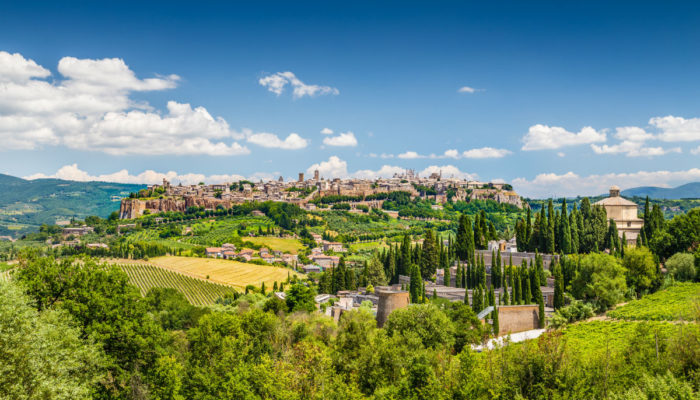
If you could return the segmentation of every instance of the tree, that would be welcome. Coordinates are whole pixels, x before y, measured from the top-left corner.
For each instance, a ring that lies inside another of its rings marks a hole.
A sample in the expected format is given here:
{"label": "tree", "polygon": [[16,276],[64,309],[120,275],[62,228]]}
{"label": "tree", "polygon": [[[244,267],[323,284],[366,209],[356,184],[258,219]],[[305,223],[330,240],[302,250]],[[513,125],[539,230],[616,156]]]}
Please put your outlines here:
{"label": "tree", "polygon": [[435,273],[439,260],[439,256],[434,233],[431,229],[426,229],[423,244],[420,261],[421,272],[422,278],[426,280],[431,278]]}
{"label": "tree", "polygon": [[494,307],[494,311],[492,313],[492,324],[493,334],[498,337],[500,328],[499,325],[499,314],[498,307]]}
{"label": "tree", "polygon": [[545,309],[543,297],[541,292],[539,293],[538,302],[538,308],[539,324],[539,328],[544,330],[545,326]]}
{"label": "tree", "polygon": [[21,292],[20,288],[10,282],[0,282],[0,352],[0,397],[10,399],[92,399],[93,386],[104,376],[104,356],[97,345],[88,340],[81,339],[81,333],[66,311],[47,310],[39,312],[31,306],[32,300]]}
{"label": "tree", "polygon": [[316,309],[314,298],[315,294],[311,288],[299,283],[291,285],[290,289],[286,293],[285,301],[288,309],[291,312],[301,311],[312,312]]}
{"label": "tree", "polygon": [[596,304],[597,308],[601,311],[605,311],[622,300],[627,290],[626,277],[626,270],[620,263],[619,259],[613,256],[601,253],[593,253],[585,256],[581,259],[580,265],[571,284],[573,294],[575,298],[592,301]]}
{"label": "tree", "polygon": [[450,285],[451,287],[451,282],[450,269],[449,265],[443,269],[443,273],[444,273],[443,277],[444,285],[449,287]]}
{"label": "tree", "polygon": [[414,336],[420,339],[421,344],[427,348],[450,348],[454,342],[454,329],[452,324],[443,311],[431,304],[413,306],[396,310],[390,314],[384,328],[388,336],[398,335],[404,338]]}
{"label": "tree", "polygon": [[562,210],[560,218],[561,234],[560,232],[559,246],[562,253],[567,254],[572,253],[572,243],[571,230],[569,224],[569,219],[567,215],[567,210],[566,199],[564,198],[562,202]]}
{"label": "tree", "polygon": [[646,246],[641,248],[630,248],[626,250],[622,263],[623,267],[627,269],[627,286],[635,291],[639,295],[653,288],[654,283],[657,279],[657,270],[653,255]]}
{"label": "tree", "polygon": [[418,303],[422,296],[422,282],[419,265],[414,264],[409,268],[411,269],[410,280],[410,287],[409,291],[410,295],[410,299],[412,303]]}
{"label": "tree", "polygon": [[686,253],[676,253],[666,261],[665,265],[668,272],[676,281],[692,281],[696,278],[695,258],[692,254]]}

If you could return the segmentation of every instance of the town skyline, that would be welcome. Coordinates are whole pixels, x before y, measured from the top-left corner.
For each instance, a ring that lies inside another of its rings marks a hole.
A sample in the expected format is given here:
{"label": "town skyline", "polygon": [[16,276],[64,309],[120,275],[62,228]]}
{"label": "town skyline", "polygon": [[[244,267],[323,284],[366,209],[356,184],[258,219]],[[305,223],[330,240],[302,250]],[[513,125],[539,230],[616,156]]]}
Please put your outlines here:
{"label": "town skyline", "polygon": [[613,185],[671,187],[700,180],[700,117],[694,71],[699,67],[697,5],[688,3],[673,9],[644,5],[569,5],[555,10],[543,4],[510,5],[507,10],[466,4],[440,10],[414,5],[338,6],[310,3],[293,6],[276,3],[274,13],[258,5],[230,4],[196,10],[177,2],[166,8],[156,3],[139,6],[140,13],[126,19],[127,7],[88,5],[60,7],[46,3],[40,16],[29,18],[33,10],[22,4],[9,5],[0,20],[0,110],[0,173],[32,179],[53,177],[71,180],[153,184],[165,179],[186,184],[255,180],[294,179],[298,170],[310,174],[317,169],[327,178],[377,179],[412,168],[424,177],[441,170],[444,176],[479,181],[510,182],[518,193],[530,197],[600,195]]}

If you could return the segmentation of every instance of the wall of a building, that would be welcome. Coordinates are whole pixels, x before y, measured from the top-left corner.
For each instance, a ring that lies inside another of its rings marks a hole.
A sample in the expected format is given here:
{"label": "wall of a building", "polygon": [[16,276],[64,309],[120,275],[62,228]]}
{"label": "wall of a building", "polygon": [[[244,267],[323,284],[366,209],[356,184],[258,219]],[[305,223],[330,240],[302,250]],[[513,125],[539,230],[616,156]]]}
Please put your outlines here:
{"label": "wall of a building", "polygon": [[398,291],[377,289],[376,293],[379,298],[377,312],[377,326],[382,328],[392,311],[398,309],[407,307],[410,303],[409,294],[407,291]]}
{"label": "wall of a building", "polygon": [[537,305],[517,305],[513,306],[502,306],[498,307],[499,315],[499,336],[511,333],[515,333],[539,328],[539,310]]}

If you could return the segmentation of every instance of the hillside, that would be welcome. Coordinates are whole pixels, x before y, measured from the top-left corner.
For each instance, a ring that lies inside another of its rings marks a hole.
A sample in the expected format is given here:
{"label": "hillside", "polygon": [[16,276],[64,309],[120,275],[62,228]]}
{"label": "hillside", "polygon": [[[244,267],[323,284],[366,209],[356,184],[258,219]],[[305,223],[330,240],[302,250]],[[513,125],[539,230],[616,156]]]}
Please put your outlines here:
{"label": "hillside", "polygon": [[39,225],[74,218],[83,218],[89,215],[97,215],[106,218],[110,213],[119,209],[119,198],[127,196],[131,192],[140,190],[144,185],[123,184],[100,182],[79,182],[56,179],[48,179],[26,180],[8,175],[0,174],[0,235],[10,235],[17,236],[23,233],[36,230]]}
{"label": "hillside", "polygon": [[673,188],[666,188],[649,186],[632,188],[621,191],[622,196],[635,197],[633,196],[642,197],[650,196],[650,198],[665,199],[677,199],[700,198],[700,182],[692,182]]}

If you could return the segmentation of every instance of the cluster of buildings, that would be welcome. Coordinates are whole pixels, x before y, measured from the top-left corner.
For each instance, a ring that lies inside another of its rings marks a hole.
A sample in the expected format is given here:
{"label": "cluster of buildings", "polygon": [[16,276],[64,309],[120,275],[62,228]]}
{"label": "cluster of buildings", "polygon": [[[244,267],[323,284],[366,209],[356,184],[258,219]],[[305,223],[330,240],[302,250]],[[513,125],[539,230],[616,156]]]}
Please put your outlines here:
{"label": "cluster of buildings", "polygon": [[280,251],[272,250],[265,247],[260,248],[257,253],[251,249],[242,249],[237,251],[235,244],[225,243],[218,247],[207,247],[205,250],[205,256],[211,258],[228,259],[232,260],[241,259],[246,261],[250,261],[256,259],[262,260],[270,264],[277,263],[286,263],[289,265],[295,265],[298,261],[298,256],[295,254],[287,254]]}
{"label": "cluster of buildings", "polygon": [[[164,179],[162,184],[152,185],[147,188],[154,198],[146,199],[122,199],[121,218],[133,218],[142,215],[145,210],[153,212],[166,211],[183,211],[187,206],[195,205],[213,209],[220,204],[227,206],[253,201],[275,201],[295,203],[308,210],[317,208],[312,200],[321,197],[333,195],[364,197],[376,194],[401,191],[410,193],[411,197],[429,198],[439,203],[446,203],[448,199],[448,191],[452,193],[451,201],[491,200],[523,207],[521,198],[508,184],[502,183],[473,181],[452,177],[443,177],[441,173],[433,173],[426,177],[421,177],[412,170],[397,174],[390,178],[366,179],[353,178],[349,179],[324,179],[316,169],[311,179],[306,179],[303,173],[299,173],[297,180],[285,181],[281,176],[276,180],[254,182],[244,181],[205,185],[173,185]],[[379,208],[382,204],[382,200],[363,200],[355,203]],[[185,199],[181,204],[169,203],[165,206],[157,200]],[[142,206],[133,206],[135,201],[145,202]]]}

